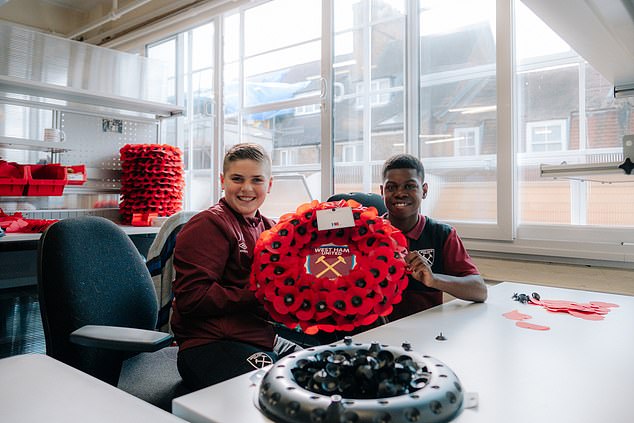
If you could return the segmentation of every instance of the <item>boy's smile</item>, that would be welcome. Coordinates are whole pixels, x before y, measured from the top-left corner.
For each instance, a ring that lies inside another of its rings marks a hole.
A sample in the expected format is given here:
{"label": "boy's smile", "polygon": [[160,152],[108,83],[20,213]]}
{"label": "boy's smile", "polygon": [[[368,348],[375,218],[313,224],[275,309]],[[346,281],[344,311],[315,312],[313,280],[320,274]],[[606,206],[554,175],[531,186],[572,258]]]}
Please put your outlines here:
{"label": "boy's smile", "polygon": [[247,159],[232,161],[224,173],[220,176],[225,199],[232,209],[246,217],[254,217],[258,209],[262,204],[271,188],[272,180],[263,164],[253,160]]}

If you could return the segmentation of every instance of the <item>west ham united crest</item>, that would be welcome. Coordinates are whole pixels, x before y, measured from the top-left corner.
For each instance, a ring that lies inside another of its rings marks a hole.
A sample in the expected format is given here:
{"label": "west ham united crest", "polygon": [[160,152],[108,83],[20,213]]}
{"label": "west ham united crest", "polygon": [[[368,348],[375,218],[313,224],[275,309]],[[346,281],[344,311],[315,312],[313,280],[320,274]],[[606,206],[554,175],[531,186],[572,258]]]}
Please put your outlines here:
{"label": "west ham united crest", "polygon": [[426,261],[428,266],[432,267],[434,263],[434,250],[433,248],[431,249],[427,249],[415,250],[416,252],[420,254],[422,258]]}
{"label": "west ham united crest", "polygon": [[307,272],[318,278],[327,277],[325,278],[334,279],[349,274],[355,263],[355,256],[350,251],[349,246],[327,245],[314,248],[314,252],[306,257],[306,264]]}
{"label": "west ham united crest", "polygon": [[257,369],[263,368],[273,363],[272,358],[268,355],[262,352],[256,352],[250,356],[246,359],[248,363],[252,366]]}

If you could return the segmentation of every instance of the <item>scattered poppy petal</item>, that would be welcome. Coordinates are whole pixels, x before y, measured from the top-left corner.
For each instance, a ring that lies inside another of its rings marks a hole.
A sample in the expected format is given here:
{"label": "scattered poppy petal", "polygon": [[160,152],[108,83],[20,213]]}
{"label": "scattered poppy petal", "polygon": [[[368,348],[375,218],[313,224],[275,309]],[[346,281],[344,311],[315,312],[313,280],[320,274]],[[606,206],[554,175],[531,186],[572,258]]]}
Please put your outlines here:
{"label": "scattered poppy petal", "polygon": [[523,328],[535,330],[545,331],[546,330],[550,330],[550,327],[531,323],[522,320],[516,322],[516,326]]}
{"label": "scattered poppy petal", "polygon": [[618,304],[605,302],[597,301],[592,301],[588,303],[594,307],[594,306],[608,308],[613,308],[620,307]]}
{"label": "scattered poppy petal", "polygon": [[523,320],[530,319],[533,317],[532,316],[525,314],[522,313],[517,310],[514,310],[503,314],[501,315],[507,318],[507,319],[514,320]]}
{"label": "scattered poppy petal", "polygon": [[592,313],[586,313],[573,310],[569,310],[569,314],[573,316],[581,318],[587,320],[592,320],[596,321],[600,320],[604,320],[604,316],[600,314]]}

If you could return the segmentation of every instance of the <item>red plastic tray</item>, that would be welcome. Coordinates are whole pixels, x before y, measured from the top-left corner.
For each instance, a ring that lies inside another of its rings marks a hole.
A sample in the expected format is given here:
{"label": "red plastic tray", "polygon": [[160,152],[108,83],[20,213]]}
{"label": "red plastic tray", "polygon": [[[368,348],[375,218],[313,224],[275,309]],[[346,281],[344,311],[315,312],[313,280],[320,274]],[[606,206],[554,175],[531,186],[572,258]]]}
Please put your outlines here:
{"label": "red plastic tray", "polygon": [[62,196],[64,188],[67,183],[67,169],[63,166],[56,164],[48,164],[46,165],[29,165],[27,169],[28,181],[26,191],[26,196]]}
{"label": "red plastic tray", "polygon": [[75,165],[73,166],[65,166],[67,170],[67,185],[83,185],[87,181],[87,177],[85,165]]}
{"label": "red plastic tray", "polygon": [[23,196],[28,179],[27,172],[27,166],[11,162],[0,161],[0,196]]}

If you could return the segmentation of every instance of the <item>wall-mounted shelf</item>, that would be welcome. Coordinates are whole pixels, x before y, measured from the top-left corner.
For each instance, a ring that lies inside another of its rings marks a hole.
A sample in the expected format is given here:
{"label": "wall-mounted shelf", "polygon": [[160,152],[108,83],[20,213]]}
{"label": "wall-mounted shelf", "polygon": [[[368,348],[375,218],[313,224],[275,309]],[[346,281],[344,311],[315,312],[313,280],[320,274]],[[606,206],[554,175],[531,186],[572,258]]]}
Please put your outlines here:
{"label": "wall-mounted shelf", "polygon": [[540,177],[545,178],[564,179],[586,181],[605,183],[621,183],[634,182],[634,135],[627,135],[623,137],[623,154],[624,160],[621,162],[587,163],[571,164],[563,163],[559,165],[554,165],[540,164]]}
{"label": "wall-mounted shelf", "polygon": [[606,183],[619,183],[634,182],[634,174],[627,174],[625,170],[618,166],[622,166],[624,162],[610,162],[608,163],[574,164],[546,165],[544,164],[540,165],[540,177],[545,178],[575,180]]}
{"label": "wall-mounted shelf", "polygon": [[106,94],[75,88],[28,80],[0,75],[0,97],[6,102],[81,113],[100,114],[151,119],[155,119],[182,115],[183,108],[175,105]]}
{"label": "wall-mounted shelf", "polygon": [[6,148],[36,151],[40,151],[56,153],[61,153],[69,151],[68,149],[61,147],[62,142],[57,144],[57,145],[39,140],[26,139],[13,137],[0,136],[0,147]]}

